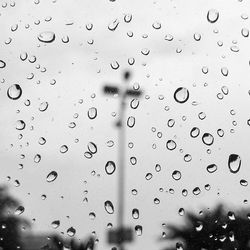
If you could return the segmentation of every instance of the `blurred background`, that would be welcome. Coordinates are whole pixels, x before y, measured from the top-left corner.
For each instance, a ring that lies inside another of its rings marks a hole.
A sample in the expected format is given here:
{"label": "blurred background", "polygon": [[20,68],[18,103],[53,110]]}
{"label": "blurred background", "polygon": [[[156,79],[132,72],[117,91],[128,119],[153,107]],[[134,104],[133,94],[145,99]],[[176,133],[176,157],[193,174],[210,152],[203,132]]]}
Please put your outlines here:
{"label": "blurred background", "polygon": [[[249,188],[248,184],[249,170],[250,98],[249,43],[249,17],[250,3],[245,0],[196,1],[172,0],[139,1],[125,0],[22,0],[18,1],[2,0],[0,6],[0,161],[1,168],[0,184],[6,186],[10,195],[21,202],[12,212],[19,218],[29,220],[30,226],[22,230],[28,235],[61,235],[65,240],[84,239],[91,234],[96,240],[96,249],[108,250],[113,247],[107,244],[107,229],[116,226],[117,210],[117,175],[118,131],[115,125],[119,117],[118,97],[105,96],[101,91],[105,83],[121,87],[123,71],[128,70],[132,73],[129,88],[144,90],[141,99],[127,99],[126,126],[127,135],[125,159],[126,170],[126,191],[125,224],[133,228],[135,239],[126,249],[160,249],[172,244],[162,240],[167,224],[182,224],[185,211],[192,211],[197,214],[203,209],[211,209],[221,202],[232,208],[248,208]],[[23,208],[21,212],[14,212],[21,203]]]}

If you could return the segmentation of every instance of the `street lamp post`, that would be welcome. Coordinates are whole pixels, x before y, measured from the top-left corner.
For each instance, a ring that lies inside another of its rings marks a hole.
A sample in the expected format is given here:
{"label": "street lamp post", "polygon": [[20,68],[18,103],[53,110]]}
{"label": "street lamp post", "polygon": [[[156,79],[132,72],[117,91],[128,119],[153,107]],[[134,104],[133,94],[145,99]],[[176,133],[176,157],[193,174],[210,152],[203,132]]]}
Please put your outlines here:
{"label": "street lamp post", "polygon": [[126,106],[126,97],[137,97],[141,96],[142,92],[138,90],[129,89],[127,85],[128,85],[128,81],[130,77],[130,72],[126,71],[123,76],[124,78],[124,86],[121,88],[109,85],[105,85],[103,90],[105,94],[109,94],[113,95],[118,94],[120,99],[119,114],[119,119],[116,125],[119,129],[118,142],[119,149],[118,150],[118,169],[117,167],[118,175],[118,198],[117,229],[109,231],[108,238],[108,242],[111,244],[116,244],[120,250],[124,250],[124,242],[131,242],[133,239],[133,232],[131,228],[124,228],[124,207],[125,201],[124,197],[125,177],[125,166],[124,162],[125,152],[125,145],[126,139],[124,118]]}

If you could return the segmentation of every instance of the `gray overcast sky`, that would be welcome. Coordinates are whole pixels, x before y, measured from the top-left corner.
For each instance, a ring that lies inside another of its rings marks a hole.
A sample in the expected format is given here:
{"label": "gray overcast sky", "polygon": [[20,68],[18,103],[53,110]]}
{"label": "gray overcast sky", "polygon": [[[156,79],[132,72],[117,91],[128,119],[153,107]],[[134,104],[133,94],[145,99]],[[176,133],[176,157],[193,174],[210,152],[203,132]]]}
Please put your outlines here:
{"label": "gray overcast sky", "polygon": [[[179,208],[199,210],[204,207],[212,207],[221,200],[225,200],[230,204],[246,206],[242,202],[249,197],[249,186],[240,186],[240,180],[249,178],[249,154],[248,149],[250,128],[247,122],[249,118],[249,40],[248,36],[250,3],[246,1],[229,0],[209,1],[202,0],[152,1],[65,0],[31,0],[1,1],[0,12],[0,59],[6,63],[5,67],[0,65],[0,142],[1,182],[10,183],[11,193],[22,201],[25,207],[24,216],[37,219],[32,226],[35,231],[65,232],[72,226],[76,229],[76,236],[82,238],[95,230],[99,239],[98,249],[111,249],[105,242],[105,232],[108,222],[116,224],[116,174],[106,175],[105,165],[108,160],[117,161],[117,130],[113,127],[117,117],[117,99],[105,98],[100,91],[104,83],[121,83],[121,73],[126,69],[133,71],[131,86],[138,83],[145,93],[137,109],[132,109],[128,103],[127,117],[134,116],[136,121],[133,128],[127,128],[127,143],[133,142],[133,148],[127,148],[126,160],[127,188],[126,224],[133,226],[143,225],[143,233],[129,249],[158,249],[166,244],[156,243],[162,231],[161,223],[181,222],[182,217],[178,213]],[[241,160],[241,168],[235,175],[228,170],[228,159],[230,154],[238,154]],[[181,86],[189,90],[189,100],[181,104],[174,100],[174,91]],[[19,84],[22,89],[22,96],[15,101],[8,98],[7,91],[14,84]],[[89,142],[95,142],[98,151],[90,160],[83,156]],[[210,133],[215,140],[210,147],[201,141],[203,133]],[[108,214],[103,207],[106,200],[111,200],[115,208],[115,214]],[[206,19],[209,9],[213,15],[219,13],[218,21],[211,23]],[[87,113],[90,107],[97,107],[97,118],[89,119]],[[58,173],[57,179],[49,183],[45,179],[52,170]],[[198,138],[191,138],[190,132],[193,127],[197,127],[201,130]],[[206,166],[214,163],[219,167],[215,173],[207,173]],[[172,152],[165,147],[168,140],[174,140],[177,146]],[[132,208],[138,208],[140,212],[139,220],[132,219]],[[17,120],[23,120],[26,125],[24,130],[16,130]],[[39,41],[38,36],[49,39],[54,32],[55,40],[49,43]],[[173,180],[172,173],[176,170],[181,171],[181,180]],[[50,223],[60,219],[61,225],[54,231]],[[48,102],[48,108],[42,112],[38,109],[43,102]],[[202,192],[198,195],[193,195],[192,190],[198,186]],[[62,154],[59,148],[66,144],[69,150]],[[36,154],[42,155],[39,163],[33,162]],[[137,164],[131,165],[130,157],[137,157]],[[184,159],[185,154],[190,154],[192,159],[188,163]],[[45,137],[45,145],[39,145],[39,137]],[[114,32],[107,28],[113,25],[119,23]],[[168,127],[169,118],[174,120],[174,127]],[[225,132],[222,138],[217,133],[218,128]],[[155,164],[161,164],[161,172],[155,170]],[[152,173],[152,179],[145,180],[146,173]],[[88,216],[92,211],[97,215],[94,220]],[[183,189],[189,190],[186,198],[182,194]],[[109,140],[114,140],[114,146],[108,147]],[[131,193],[132,188],[138,190],[137,196]],[[118,69],[111,68],[116,63],[120,64]],[[155,198],[160,199],[160,204],[153,203]],[[210,184],[210,190],[205,190],[205,184]],[[27,52],[27,59],[21,61],[20,54],[24,58]],[[20,181],[20,186],[16,187],[15,180]],[[136,61],[130,66],[128,59]],[[77,125],[71,129],[71,121]],[[23,169],[19,169],[19,164],[23,164]],[[47,195],[45,200],[40,196]],[[89,202],[83,201],[86,196]]]}

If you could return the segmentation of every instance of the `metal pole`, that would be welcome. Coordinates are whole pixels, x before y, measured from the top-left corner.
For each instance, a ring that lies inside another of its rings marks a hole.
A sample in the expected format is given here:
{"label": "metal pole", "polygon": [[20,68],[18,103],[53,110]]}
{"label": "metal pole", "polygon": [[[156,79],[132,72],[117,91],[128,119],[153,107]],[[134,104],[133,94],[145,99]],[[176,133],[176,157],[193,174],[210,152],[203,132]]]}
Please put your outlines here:
{"label": "metal pole", "polygon": [[[125,166],[124,162],[125,158],[125,145],[126,141],[125,130],[124,118],[126,105],[126,92],[125,90],[122,94],[120,101],[119,122],[118,126],[119,128],[118,143],[119,147],[118,156],[119,157],[118,162],[118,214],[117,212],[118,219],[117,217],[118,225],[118,229],[123,230],[124,218],[124,202],[125,204],[124,198],[125,178]],[[123,241],[123,239],[119,242],[119,246],[118,246],[120,250],[124,250]],[[123,237],[123,233],[121,231],[121,237]]]}

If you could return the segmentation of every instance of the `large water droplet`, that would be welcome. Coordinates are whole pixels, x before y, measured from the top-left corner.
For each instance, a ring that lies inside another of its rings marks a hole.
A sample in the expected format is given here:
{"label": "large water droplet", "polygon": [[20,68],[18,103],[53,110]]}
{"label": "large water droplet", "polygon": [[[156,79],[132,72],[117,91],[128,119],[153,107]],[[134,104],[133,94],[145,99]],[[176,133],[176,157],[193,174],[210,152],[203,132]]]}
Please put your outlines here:
{"label": "large water droplet", "polygon": [[51,171],[47,176],[46,180],[47,178],[47,182],[53,182],[58,176],[58,175],[56,171]]}
{"label": "large water droplet", "polygon": [[88,115],[89,119],[95,119],[97,115],[97,109],[95,107],[91,107],[88,111]]}
{"label": "large water droplet", "polygon": [[21,85],[15,84],[13,84],[13,85],[9,87],[7,91],[7,95],[10,99],[15,100],[19,99],[20,98],[22,94],[22,90],[20,86]]}
{"label": "large water droplet", "polygon": [[22,206],[18,206],[20,207],[16,208],[15,213],[14,211],[15,215],[20,215],[24,212],[25,208]]}
{"label": "large water droplet", "polygon": [[180,87],[178,88],[177,88],[174,94],[174,98],[176,102],[180,103],[184,103],[188,100],[189,96],[189,92],[188,89],[187,89],[184,87]]}
{"label": "large water droplet", "polygon": [[235,154],[231,154],[228,159],[228,166],[231,173],[236,173],[240,170],[241,164],[241,159],[239,155]]}
{"label": "large water droplet", "polygon": [[141,225],[136,225],[135,227],[135,231],[137,236],[141,236],[143,231],[143,229]]}
{"label": "large water droplet", "polygon": [[23,130],[26,126],[25,122],[22,120],[18,120],[16,123],[16,129],[19,130]]}
{"label": "large water droplet", "polygon": [[105,166],[105,170],[108,175],[109,175],[113,174],[116,169],[116,166],[114,162],[112,161],[108,161]]}
{"label": "large water droplet", "polygon": [[200,129],[197,127],[193,127],[191,131],[190,130],[190,135],[193,139],[194,138],[198,137],[200,133]]}
{"label": "large water droplet", "polygon": [[38,38],[39,41],[46,43],[50,43],[54,41],[55,39],[55,33],[50,31],[45,31],[47,32],[43,32],[39,34],[37,38]]}
{"label": "large water droplet", "polygon": [[218,20],[219,16],[219,12],[218,11],[214,9],[210,9],[207,14],[207,19],[210,23],[214,23]]}
{"label": "large water droplet", "polygon": [[60,226],[60,221],[58,220],[56,220],[51,223],[52,228],[56,229],[57,228]]}
{"label": "large water droplet", "polygon": [[127,126],[131,128],[134,127],[135,123],[135,117],[131,116],[129,118],[128,116],[127,122]]}
{"label": "large water droplet", "polygon": [[177,145],[176,145],[175,141],[171,140],[168,140],[166,144],[167,149],[170,150],[174,150],[175,149]]}
{"label": "large water droplet", "polygon": [[111,201],[107,200],[106,202],[105,200],[104,207],[105,209],[108,214],[113,214],[114,212],[114,207]]}
{"label": "large water droplet", "polygon": [[60,152],[62,153],[66,153],[68,150],[68,146],[66,145],[62,145],[60,148]]}
{"label": "large water droplet", "polygon": [[74,236],[76,232],[75,228],[71,227],[69,228],[68,228],[67,232],[68,236],[73,237]]}
{"label": "large water droplet", "polygon": [[172,176],[174,180],[180,180],[181,178],[181,172],[177,170],[175,170],[174,172],[173,170]]}
{"label": "large water droplet", "polygon": [[209,133],[204,133],[202,137],[202,140],[204,144],[209,146],[213,144],[214,140],[214,137]]}
{"label": "large water droplet", "polygon": [[97,147],[95,143],[91,142],[89,142],[87,146],[88,149],[91,154],[93,154],[97,153]]}

